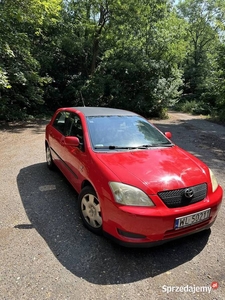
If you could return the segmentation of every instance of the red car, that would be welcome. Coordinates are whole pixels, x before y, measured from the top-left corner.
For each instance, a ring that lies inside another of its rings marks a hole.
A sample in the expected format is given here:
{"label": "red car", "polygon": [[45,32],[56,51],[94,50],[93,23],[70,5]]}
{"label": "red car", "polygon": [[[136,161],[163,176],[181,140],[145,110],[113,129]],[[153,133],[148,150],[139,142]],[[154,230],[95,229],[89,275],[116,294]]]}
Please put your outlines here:
{"label": "red car", "polygon": [[103,233],[123,245],[132,246],[151,246],[207,229],[213,224],[217,216],[222,200],[223,192],[211,170],[200,160],[171,142],[171,134],[168,132],[164,134],[142,117],[135,113],[118,109],[95,107],[72,107],[58,109],[46,129],[45,143],[47,164],[51,170],[56,165],[78,193],[79,209],[83,223],[91,231],[98,234]]}

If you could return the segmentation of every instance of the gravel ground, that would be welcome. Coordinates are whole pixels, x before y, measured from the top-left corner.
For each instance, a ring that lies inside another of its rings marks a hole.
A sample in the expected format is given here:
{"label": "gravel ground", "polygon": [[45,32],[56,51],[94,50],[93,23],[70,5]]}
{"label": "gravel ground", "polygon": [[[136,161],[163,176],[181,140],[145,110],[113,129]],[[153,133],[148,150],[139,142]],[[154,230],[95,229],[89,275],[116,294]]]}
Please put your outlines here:
{"label": "gravel ground", "polygon": [[[154,248],[144,249],[129,249],[118,246],[103,237],[95,236],[83,227],[76,208],[76,194],[60,173],[49,171],[45,164],[44,139],[45,122],[31,123],[22,124],[12,124],[0,130],[0,152],[1,156],[0,189],[1,200],[0,221],[0,298],[9,300],[18,299],[87,300],[104,299],[125,299],[129,300],[140,299],[152,299],[156,300],[175,299],[225,299],[225,237],[224,233],[225,221],[225,208],[224,203],[217,219],[211,230],[204,232]],[[220,184],[225,188],[225,127],[207,121],[200,117],[195,117],[185,114],[171,112],[168,120],[152,120],[162,131],[171,131],[173,135],[172,140],[201,159],[209,165],[214,172]],[[212,282],[214,289],[210,290]]]}

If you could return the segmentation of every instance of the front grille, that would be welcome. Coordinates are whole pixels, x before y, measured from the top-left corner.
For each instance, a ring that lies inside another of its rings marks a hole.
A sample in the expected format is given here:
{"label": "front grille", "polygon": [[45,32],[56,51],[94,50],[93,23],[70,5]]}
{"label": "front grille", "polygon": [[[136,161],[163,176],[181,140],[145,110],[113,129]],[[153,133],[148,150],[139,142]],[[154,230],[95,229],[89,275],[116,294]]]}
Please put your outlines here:
{"label": "front grille", "polygon": [[[207,193],[207,185],[208,184],[204,183],[202,184],[186,188],[179,189],[160,192],[159,191],[158,195],[167,207],[172,208],[180,207],[189,205],[198,202],[202,200],[206,197]],[[187,195],[187,189],[192,190],[193,194],[193,196],[189,198],[185,195],[185,191]]]}

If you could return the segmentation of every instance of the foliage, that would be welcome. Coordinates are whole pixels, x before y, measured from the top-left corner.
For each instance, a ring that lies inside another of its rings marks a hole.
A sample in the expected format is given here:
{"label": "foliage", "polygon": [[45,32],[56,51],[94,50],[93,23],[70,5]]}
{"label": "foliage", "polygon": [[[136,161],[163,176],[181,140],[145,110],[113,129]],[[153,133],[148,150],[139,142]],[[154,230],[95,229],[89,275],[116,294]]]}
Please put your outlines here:
{"label": "foliage", "polygon": [[210,115],[212,112],[212,107],[208,104],[203,101],[195,100],[190,100],[188,101],[180,102],[175,104],[174,109],[185,113],[190,113],[194,115]]}
{"label": "foliage", "polygon": [[[9,0],[0,2],[0,33],[1,37],[0,44],[0,93],[1,97],[0,108],[0,119],[14,119],[23,118],[27,115],[37,113],[43,103],[43,85],[47,79],[39,75],[40,64],[33,54],[33,41],[36,35],[41,31],[41,27],[47,18],[48,22],[57,11],[58,13],[59,7],[56,0],[48,1],[38,0],[40,1],[28,0],[24,1],[20,0],[14,1]],[[58,7],[54,13],[54,5]]]}
{"label": "foliage", "polygon": [[187,40],[189,40],[189,46],[187,49],[187,53],[184,64],[184,90],[185,94],[193,94],[197,101],[198,109],[195,109],[196,112],[203,112],[207,115],[213,109],[217,109],[219,99],[222,91],[219,83],[222,78],[220,78],[221,72],[221,66],[218,62],[218,50],[223,43],[222,37],[223,35],[225,17],[224,3],[220,1],[208,0],[186,0],[181,2],[178,6],[179,15],[187,22]]}
{"label": "foliage", "polygon": [[[177,107],[197,113],[219,112],[225,114],[225,66],[224,55],[225,5],[223,0],[183,0],[177,5],[168,0],[48,0],[8,0],[0,2],[0,118],[8,120],[23,118],[30,115],[35,115],[54,110],[61,106],[96,105],[117,107],[132,110],[147,116],[164,116],[167,107],[178,103]],[[185,105],[183,100],[186,97],[190,98]]]}

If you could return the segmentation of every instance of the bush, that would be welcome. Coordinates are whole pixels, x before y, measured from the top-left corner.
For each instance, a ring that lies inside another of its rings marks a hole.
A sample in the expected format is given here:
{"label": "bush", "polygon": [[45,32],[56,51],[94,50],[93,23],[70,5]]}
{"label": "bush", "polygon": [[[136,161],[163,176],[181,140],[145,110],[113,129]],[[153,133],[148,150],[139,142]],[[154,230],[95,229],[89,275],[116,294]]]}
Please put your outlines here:
{"label": "bush", "polygon": [[180,111],[186,113],[190,113],[192,114],[194,110],[195,110],[197,106],[197,102],[194,100],[190,101],[182,102],[178,102],[177,104],[175,104],[174,108],[176,111]]}
{"label": "bush", "polygon": [[174,108],[176,111],[180,111],[185,113],[189,113],[195,115],[200,115],[198,114],[206,115],[210,115],[212,111],[212,107],[207,103],[202,102],[204,101],[190,100],[192,101],[178,102],[174,107]]}
{"label": "bush", "polygon": [[[85,100],[87,106],[90,102],[92,106],[107,106],[130,110],[134,111],[146,117],[166,117],[167,114],[166,109],[169,103],[179,95],[178,89],[182,82],[181,79],[181,73],[168,67],[161,61],[157,62],[145,57],[145,58],[132,52],[129,58],[122,53],[116,52],[111,56],[104,59],[97,69],[95,73],[86,83],[82,90],[82,94]],[[165,68],[167,68],[168,77],[165,76]]]}

